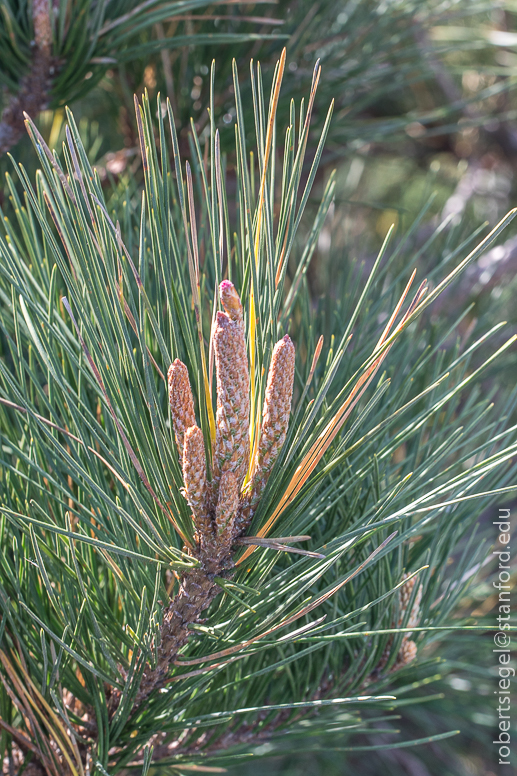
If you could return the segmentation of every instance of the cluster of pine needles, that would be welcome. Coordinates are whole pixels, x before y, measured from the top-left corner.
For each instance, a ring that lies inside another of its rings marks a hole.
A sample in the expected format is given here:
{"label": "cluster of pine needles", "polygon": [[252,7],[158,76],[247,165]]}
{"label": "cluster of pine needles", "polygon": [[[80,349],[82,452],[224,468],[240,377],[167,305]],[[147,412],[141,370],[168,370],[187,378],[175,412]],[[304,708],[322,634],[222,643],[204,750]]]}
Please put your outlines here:
{"label": "cluster of pine needles", "polygon": [[[335,192],[335,175],[328,178],[312,224],[304,216],[328,132],[331,105],[313,159],[305,159],[321,68],[317,62],[307,102],[292,103],[282,148],[276,121],[286,53],[278,61],[267,103],[260,66],[250,68],[257,148],[248,153],[238,73],[234,68],[235,156],[225,157],[214,119],[215,68],[211,73],[210,123],[201,137],[191,125],[191,163],[182,164],[172,104],[144,97],[136,112],[145,183],[143,190],[123,181],[107,198],[96,170],[91,167],[71,113],[61,153],[50,150],[30,117],[25,121],[41,165],[34,181],[15,163],[17,182],[7,176],[11,213],[0,239],[0,544],[0,749],[6,769],[51,776],[147,772],[158,763],[172,773],[242,763],[259,743],[269,741],[269,753],[331,730],[338,710],[341,731],[369,730],[418,685],[414,666],[425,660],[425,643],[463,624],[451,618],[485,549],[474,533],[476,516],[495,496],[511,491],[517,438],[510,421],[517,395],[491,396],[482,387],[483,374],[516,340],[499,341],[500,325],[469,343],[454,341],[454,326],[433,324],[425,310],[504,229],[515,213],[510,213],[476,246],[477,233],[466,238],[453,224],[440,225],[425,247],[439,258],[428,280],[414,287],[409,234],[395,241],[391,230],[367,276],[359,265],[346,289],[336,282],[334,316],[320,316],[308,291],[307,270]],[[395,694],[392,683],[406,671],[409,683]]]}

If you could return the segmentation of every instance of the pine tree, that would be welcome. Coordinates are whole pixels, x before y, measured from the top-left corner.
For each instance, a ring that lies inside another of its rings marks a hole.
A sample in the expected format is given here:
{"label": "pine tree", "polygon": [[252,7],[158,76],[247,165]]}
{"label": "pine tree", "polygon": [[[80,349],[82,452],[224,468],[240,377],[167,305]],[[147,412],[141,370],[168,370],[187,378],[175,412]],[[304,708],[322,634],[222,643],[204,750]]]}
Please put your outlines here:
{"label": "pine tree", "polygon": [[[354,286],[335,290],[335,315],[326,320],[316,313],[304,279],[336,188],[331,174],[312,225],[303,218],[329,128],[331,105],[313,159],[303,168],[321,69],[317,62],[307,100],[293,105],[282,143],[276,121],[286,54],[281,54],[267,101],[260,67],[252,69],[256,147],[249,154],[238,73],[234,66],[235,166],[223,154],[214,116],[202,137],[192,127],[190,160],[182,164],[173,109],[145,98],[135,106],[145,180],[143,190],[119,188],[107,202],[97,173],[90,165],[70,111],[62,151],[50,151],[30,116],[25,120],[41,166],[34,181],[17,165],[18,182],[7,176],[13,215],[0,240],[0,432],[1,436],[0,563],[0,740],[6,769],[36,774],[116,774],[137,767],[144,776],[156,762],[170,771],[238,763],[255,744],[268,741],[273,751],[291,736],[317,734],[343,709],[352,727],[370,710],[381,716],[399,703],[393,683],[425,656],[426,641],[462,624],[451,617],[483,550],[473,529],[479,509],[513,488],[517,437],[509,422],[517,394],[492,398],[480,389],[485,370],[508,351],[515,336],[487,350],[501,325],[465,346],[451,344],[454,328],[434,325],[425,311],[497,237],[514,216],[513,210],[481,241],[437,229],[426,246],[443,258],[418,286],[405,258],[408,244],[389,233],[367,277],[358,266]],[[460,545],[463,552],[451,569],[447,561]]]}

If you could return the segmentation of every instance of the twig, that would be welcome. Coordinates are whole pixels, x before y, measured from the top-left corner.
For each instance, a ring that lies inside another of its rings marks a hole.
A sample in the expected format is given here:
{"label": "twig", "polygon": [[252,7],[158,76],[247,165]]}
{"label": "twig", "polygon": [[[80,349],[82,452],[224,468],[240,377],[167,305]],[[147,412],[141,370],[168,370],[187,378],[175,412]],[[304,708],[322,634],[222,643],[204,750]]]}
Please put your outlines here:
{"label": "twig", "polygon": [[54,71],[52,56],[52,31],[48,0],[33,0],[34,52],[30,69],[27,75],[22,79],[19,92],[11,97],[1,116],[0,123],[0,156],[6,153],[12,146],[16,144],[24,132],[24,123],[23,110],[34,116],[47,107],[51,77]]}

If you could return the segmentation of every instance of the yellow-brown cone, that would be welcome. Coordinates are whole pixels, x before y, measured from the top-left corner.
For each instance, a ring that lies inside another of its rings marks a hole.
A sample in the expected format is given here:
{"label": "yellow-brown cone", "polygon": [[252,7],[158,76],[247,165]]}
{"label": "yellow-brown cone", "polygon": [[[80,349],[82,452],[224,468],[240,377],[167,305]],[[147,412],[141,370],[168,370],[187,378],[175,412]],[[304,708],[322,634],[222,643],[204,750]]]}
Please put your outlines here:
{"label": "yellow-brown cone", "polygon": [[168,378],[169,400],[171,411],[171,415],[177,448],[181,459],[183,458],[184,436],[188,428],[196,425],[193,399],[187,367],[177,358],[170,367],[168,371]]}
{"label": "yellow-brown cone", "polygon": [[200,428],[195,425],[187,430],[184,436],[183,467],[183,474],[186,498],[192,509],[196,527],[200,533],[206,531],[209,520],[207,515],[206,500],[207,484],[205,451],[203,435]]}
{"label": "yellow-brown cone", "polygon": [[237,322],[241,322],[243,319],[243,307],[239,296],[233,284],[230,281],[226,280],[221,282],[219,289],[221,301],[224,309],[232,321]]}
{"label": "yellow-brown cone", "polygon": [[295,357],[294,345],[287,334],[274,346],[268,377],[263,410],[261,434],[257,452],[251,475],[251,499],[252,503],[257,501],[262,493],[272,468],[283,446],[287,433],[293,392]]}
{"label": "yellow-brown cone", "polygon": [[[409,607],[414,588],[418,580],[416,575],[406,582],[399,590],[399,614],[398,627],[401,627],[406,617],[407,609]],[[406,624],[410,627],[417,627],[420,617],[420,607],[423,590],[422,585],[420,585],[415,596],[409,617]],[[406,633],[407,640],[411,637],[411,633]]]}
{"label": "yellow-brown cone", "polygon": [[219,487],[219,494],[215,519],[218,542],[224,547],[229,549],[231,543],[233,531],[233,524],[238,507],[239,501],[239,484],[234,474],[229,471],[225,471],[221,477]]}
{"label": "yellow-brown cone", "polygon": [[417,644],[413,641],[404,639],[398,654],[393,670],[398,670],[407,665],[415,659],[417,655]]}
{"label": "yellow-brown cone", "polygon": [[216,366],[217,385],[216,438],[214,456],[214,473],[213,480],[216,487],[223,472],[229,471],[234,474],[240,487],[249,466],[249,379],[247,353],[242,321],[235,321],[226,313],[218,312],[216,320],[213,340]]}

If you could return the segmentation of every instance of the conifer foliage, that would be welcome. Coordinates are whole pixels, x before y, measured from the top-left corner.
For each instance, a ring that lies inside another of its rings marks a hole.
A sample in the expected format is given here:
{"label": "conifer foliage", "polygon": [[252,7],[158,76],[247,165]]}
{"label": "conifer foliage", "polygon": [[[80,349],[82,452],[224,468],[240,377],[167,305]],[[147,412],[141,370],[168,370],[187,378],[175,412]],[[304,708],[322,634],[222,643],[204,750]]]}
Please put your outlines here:
{"label": "conifer foliage", "polygon": [[[8,94],[0,119],[0,156],[10,149],[20,138],[23,132],[23,111],[28,111],[35,120],[40,111],[77,100],[92,90],[105,74],[108,68],[134,62],[141,63],[154,52],[204,44],[234,44],[276,37],[245,29],[217,31],[203,29],[203,15],[199,17],[196,31],[190,30],[190,34],[165,34],[162,23],[167,22],[174,27],[186,19],[192,24],[197,18],[191,14],[209,5],[205,0],[143,0],[66,0],[60,3],[47,0],[3,0],[0,12],[0,84]],[[255,26],[260,20],[260,15],[253,19]],[[218,16],[208,16],[212,23]],[[219,0],[210,6],[222,4]]]}
{"label": "conifer foliage", "polygon": [[460,347],[451,342],[451,331],[433,327],[424,311],[501,232],[514,215],[513,211],[480,242],[438,229],[427,246],[441,257],[430,279],[415,285],[406,242],[387,239],[367,277],[358,269],[354,287],[336,288],[335,314],[330,321],[318,315],[307,292],[306,272],[335,191],[334,175],[326,183],[312,224],[304,216],[330,123],[331,106],[313,159],[305,157],[321,68],[317,62],[308,99],[292,105],[282,144],[276,120],[286,54],[277,63],[268,100],[259,65],[251,70],[256,146],[252,155],[247,148],[238,74],[234,67],[235,157],[223,158],[213,112],[215,72],[212,68],[211,123],[201,138],[192,125],[190,164],[182,162],[171,104],[135,103],[145,181],[144,189],[118,187],[108,198],[90,164],[70,112],[63,149],[49,150],[30,117],[25,118],[41,167],[33,181],[19,165],[16,182],[8,175],[12,214],[0,239],[0,544],[0,750],[7,769],[51,776],[147,772],[156,762],[173,773],[240,762],[258,742],[271,741],[271,751],[289,737],[323,731],[340,708],[352,729],[366,707],[381,715],[398,703],[392,681],[425,657],[425,642],[451,627],[451,615],[483,547],[473,541],[476,513],[514,482],[515,430],[508,423],[517,395],[494,404],[478,387],[485,369],[505,354],[515,337],[487,349],[501,326]]}

